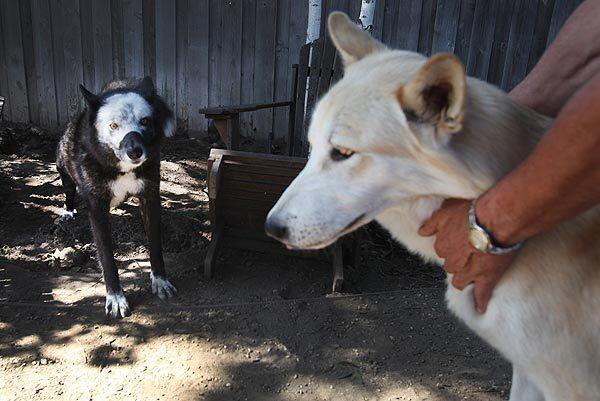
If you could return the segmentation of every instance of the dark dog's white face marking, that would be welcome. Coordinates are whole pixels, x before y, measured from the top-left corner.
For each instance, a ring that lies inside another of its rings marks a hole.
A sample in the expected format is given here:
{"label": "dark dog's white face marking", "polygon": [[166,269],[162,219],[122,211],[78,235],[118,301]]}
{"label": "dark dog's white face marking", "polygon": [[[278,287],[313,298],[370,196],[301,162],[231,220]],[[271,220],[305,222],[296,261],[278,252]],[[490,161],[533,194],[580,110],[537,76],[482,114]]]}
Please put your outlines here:
{"label": "dark dog's white face marking", "polygon": [[121,171],[129,171],[143,163],[147,159],[145,155],[141,158],[133,162],[127,154],[120,148],[121,142],[126,135],[131,132],[142,132],[150,119],[152,112],[152,107],[143,97],[136,93],[120,93],[109,96],[98,110],[95,125],[98,135],[98,140],[103,144],[110,148],[120,160],[119,165]]}

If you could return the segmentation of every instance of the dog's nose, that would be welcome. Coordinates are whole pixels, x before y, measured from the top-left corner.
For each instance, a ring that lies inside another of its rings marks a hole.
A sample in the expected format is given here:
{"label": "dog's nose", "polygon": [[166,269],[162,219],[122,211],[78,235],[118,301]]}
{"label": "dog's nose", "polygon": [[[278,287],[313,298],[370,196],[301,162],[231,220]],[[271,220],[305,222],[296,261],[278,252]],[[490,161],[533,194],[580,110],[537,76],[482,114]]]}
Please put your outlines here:
{"label": "dog's nose", "polygon": [[133,146],[127,150],[127,155],[130,159],[135,160],[136,160],[140,159],[143,155],[144,151],[143,150],[140,146]]}
{"label": "dog's nose", "polygon": [[285,240],[288,235],[288,229],[286,225],[279,221],[275,219],[268,219],[265,223],[265,230],[266,234],[278,240]]}

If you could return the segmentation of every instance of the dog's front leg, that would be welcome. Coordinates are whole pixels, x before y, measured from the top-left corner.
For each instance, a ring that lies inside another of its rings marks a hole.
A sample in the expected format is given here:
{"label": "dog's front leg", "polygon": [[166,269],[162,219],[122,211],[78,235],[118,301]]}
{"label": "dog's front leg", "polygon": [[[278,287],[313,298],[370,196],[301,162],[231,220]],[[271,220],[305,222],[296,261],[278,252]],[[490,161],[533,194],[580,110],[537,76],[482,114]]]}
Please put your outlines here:
{"label": "dog's front leg", "polygon": [[151,270],[152,292],[163,300],[173,297],[177,289],[167,280],[166,276],[162,251],[161,224],[161,213],[160,196],[158,184],[152,184],[147,186],[144,192],[140,198],[140,208],[145,229],[149,243]]}
{"label": "dog's front leg", "polygon": [[106,289],[106,297],[105,310],[106,314],[114,318],[121,317],[125,317],[130,315],[130,309],[121,287],[116,264],[114,258],[109,219],[110,200],[106,199],[93,199],[88,202],[91,227],[97,250],[97,254],[102,268]]}

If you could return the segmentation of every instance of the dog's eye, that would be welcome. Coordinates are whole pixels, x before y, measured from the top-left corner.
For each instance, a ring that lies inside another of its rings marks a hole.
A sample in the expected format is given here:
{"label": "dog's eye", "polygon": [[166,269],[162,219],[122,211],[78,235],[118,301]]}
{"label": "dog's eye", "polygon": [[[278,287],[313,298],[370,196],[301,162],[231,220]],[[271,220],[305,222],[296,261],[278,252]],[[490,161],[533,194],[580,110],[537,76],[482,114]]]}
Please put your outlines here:
{"label": "dog's eye", "polygon": [[143,118],[140,120],[140,124],[143,126],[146,126],[148,124],[148,120],[147,118]]}
{"label": "dog's eye", "polygon": [[350,149],[346,148],[333,148],[331,151],[331,158],[335,161],[339,161],[347,159],[352,156],[355,152]]}
{"label": "dog's eye", "polygon": [[117,123],[113,122],[109,124],[109,128],[112,130],[116,130],[119,126]]}

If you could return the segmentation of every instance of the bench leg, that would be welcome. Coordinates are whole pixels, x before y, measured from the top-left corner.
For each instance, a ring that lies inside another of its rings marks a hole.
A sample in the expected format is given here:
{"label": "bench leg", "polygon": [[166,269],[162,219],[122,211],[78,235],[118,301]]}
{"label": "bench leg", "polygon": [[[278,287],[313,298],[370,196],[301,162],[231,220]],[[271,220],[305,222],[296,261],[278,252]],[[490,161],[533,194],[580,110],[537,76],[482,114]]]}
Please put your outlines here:
{"label": "bench leg", "polygon": [[240,125],[239,114],[231,114],[228,121],[227,128],[227,146],[229,150],[239,150],[240,134]]}
{"label": "bench leg", "polygon": [[333,279],[332,292],[341,292],[343,287],[344,277],[343,253],[341,241],[339,241],[334,244],[333,249]]}
{"label": "bench leg", "polygon": [[214,231],[212,235],[211,241],[208,248],[204,263],[204,276],[207,280],[212,277],[217,260],[217,256],[220,246],[222,235],[222,229],[219,228]]}

